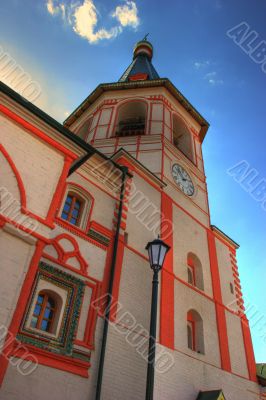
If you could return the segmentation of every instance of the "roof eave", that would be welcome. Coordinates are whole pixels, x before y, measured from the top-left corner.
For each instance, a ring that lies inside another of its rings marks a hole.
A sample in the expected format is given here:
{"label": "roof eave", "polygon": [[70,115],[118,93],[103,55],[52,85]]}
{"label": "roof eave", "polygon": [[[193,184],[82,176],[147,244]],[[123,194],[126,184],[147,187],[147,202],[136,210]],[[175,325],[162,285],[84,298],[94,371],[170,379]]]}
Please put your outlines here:
{"label": "roof eave", "polygon": [[172,95],[180,102],[187,112],[191,114],[196,121],[200,124],[201,128],[199,136],[202,143],[209,127],[209,124],[203,117],[191,104],[182,94],[172,83],[169,79],[165,78],[161,78],[159,79],[142,81],[126,82],[105,83],[98,85],[94,91],[78,106],[64,122],[64,126],[69,127],[81,114],[101,96],[104,92],[108,91],[126,89],[135,89],[149,87],[158,87],[162,86],[167,88]]}
{"label": "roof eave", "polygon": [[237,249],[241,246],[231,238],[216,226],[215,225],[211,225],[211,228],[217,235],[221,237],[229,243],[236,249]]}
{"label": "roof eave", "polygon": [[7,85],[0,81],[0,92],[7,96],[14,101],[37,117],[51,127],[68,139],[72,142],[76,144],[78,148],[80,148],[87,153],[85,154],[96,155],[107,161],[111,162],[115,167],[121,170],[121,166],[117,164],[103,153],[89,144],[69,130],[66,126],[64,126],[39,108],[30,102],[18,93],[12,89]]}

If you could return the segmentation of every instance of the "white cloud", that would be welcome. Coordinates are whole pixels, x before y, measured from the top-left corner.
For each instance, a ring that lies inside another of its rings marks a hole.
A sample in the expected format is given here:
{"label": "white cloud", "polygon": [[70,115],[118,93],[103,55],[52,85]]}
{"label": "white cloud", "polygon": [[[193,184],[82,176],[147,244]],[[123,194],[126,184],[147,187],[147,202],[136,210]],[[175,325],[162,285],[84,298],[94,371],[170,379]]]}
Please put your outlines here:
{"label": "white cloud", "polygon": [[56,15],[57,14],[61,11],[63,5],[63,7],[64,7],[63,3],[62,5],[54,5],[53,0],[48,0],[46,5],[47,7],[48,12],[52,15]]}
{"label": "white cloud", "polygon": [[139,25],[140,21],[139,20],[137,7],[134,1],[126,1],[126,4],[122,6],[117,6],[114,13],[112,13],[112,17],[116,18],[124,28],[126,26],[131,26],[135,28]]}
{"label": "white cloud", "polygon": [[94,3],[94,0],[83,0],[83,2],[75,3],[68,5],[62,2],[60,4],[58,0],[47,0],[46,6],[49,13],[54,16],[57,15],[61,15],[62,19],[70,25],[76,34],[86,39],[91,43],[96,43],[100,40],[114,38],[121,33],[124,27],[130,26],[136,28],[139,24],[138,12],[136,4],[134,1],[126,1],[126,4],[119,6],[111,13],[111,17],[117,20],[118,24],[108,30],[104,28],[98,28],[98,21],[99,13]]}
{"label": "white cloud", "polygon": [[199,69],[204,68],[210,65],[211,64],[210,61],[206,60],[208,61],[201,61],[203,62],[198,61],[194,62],[194,65],[195,69]]}
{"label": "white cloud", "polygon": [[210,85],[216,86],[217,85],[223,85],[224,81],[221,79],[217,78],[217,72],[215,71],[207,73],[206,73],[204,77],[204,79],[206,79]]}
{"label": "white cloud", "polygon": [[73,27],[74,31],[82,37],[86,38],[90,43],[94,43],[100,40],[105,39],[109,39],[117,36],[121,31],[121,27],[115,27],[108,30],[102,28],[96,31],[95,30],[98,20],[97,10],[92,0],[85,0],[83,4],[75,9],[74,14],[74,25]]}
{"label": "white cloud", "polygon": [[223,85],[224,83],[224,81],[218,77],[217,78],[217,73],[218,72],[214,71],[207,72],[209,69],[215,66],[215,63],[211,61],[207,60],[205,61],[195,61],[194,64],[193,63],[195,69],[202,73],[206,72],[205,73],[205,75],[203,75],[203,79],[207,80],[210,85],[214,86]]}

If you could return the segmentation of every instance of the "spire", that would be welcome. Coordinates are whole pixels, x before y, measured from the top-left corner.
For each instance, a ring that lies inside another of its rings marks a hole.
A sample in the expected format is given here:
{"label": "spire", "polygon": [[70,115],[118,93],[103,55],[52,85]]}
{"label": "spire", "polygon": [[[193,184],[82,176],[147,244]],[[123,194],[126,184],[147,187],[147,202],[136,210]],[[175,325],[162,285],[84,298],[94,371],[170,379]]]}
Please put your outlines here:
{"label": "spire", "polygon": [[135,81],[144,80],[148,80],[159,79],[159,75],[153,66],[151,61],[153,56],[153,47],[151,43],[147,39],[148,33],[144,38],[135,45],[133,53],[133,60],[122,76],[119,80],[119,82]]}

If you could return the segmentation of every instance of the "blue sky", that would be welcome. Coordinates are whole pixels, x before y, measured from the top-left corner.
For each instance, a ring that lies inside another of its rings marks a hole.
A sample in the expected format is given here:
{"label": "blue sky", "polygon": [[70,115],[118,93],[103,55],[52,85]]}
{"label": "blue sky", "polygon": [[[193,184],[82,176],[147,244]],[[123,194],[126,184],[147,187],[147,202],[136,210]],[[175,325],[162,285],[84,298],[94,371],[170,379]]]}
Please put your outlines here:
{"label": "blue sky", "polygon": [[[243,21],[255,33],[257,44],[266,39],[266,3],[260,0],[191,0],[169,1],[82,0],[71,3],[67,0],[58,1],[54,0],[1,0],[0,50],[9,53],[24,70],[40,85],[42,90],[36,104],[61,122],[99,83],[116,81],[131,61],[133,45],[147,33],[154,46],[154,64],[161,77],[168,77],[208,121],[211,125],[203,146],[210,202],[212,222],[241,244],[238,254],[238,261],[244,295],[247,303],[257,362],[266,361],[266,312],[265,301],[266,261],[265,253],[266,243],[266,205],[264,211],[258,193],[256,199],[250,194],[258,182],[266,179],[265,156],[266,134],[265,129],[266,75],[260,64],[256,62],[225,33]],[[247,168],[257,170],[257,176],[247,189],[226,172],[242,160],[246,161]]]}

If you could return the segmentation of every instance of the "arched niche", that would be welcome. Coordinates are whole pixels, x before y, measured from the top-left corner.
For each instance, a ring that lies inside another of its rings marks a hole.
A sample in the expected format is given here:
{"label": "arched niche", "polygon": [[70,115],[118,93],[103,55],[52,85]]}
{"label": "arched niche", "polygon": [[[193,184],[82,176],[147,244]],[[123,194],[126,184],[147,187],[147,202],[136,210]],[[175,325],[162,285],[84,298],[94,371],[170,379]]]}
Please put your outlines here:
{"label": "arched niche", "polygon": [[136,136],[145,134],[147,115],[147,104],[143,101],[132,100],[121,105],[118,109],[117,113],[117,117],[115,129],[115,136],[123,137],[132,136]]}
{"label": "arched niche", "polygon": [[173,116],[173,143],[190,161],[194,162],[192,139],[191,133],[182,119],[175,114]]}

